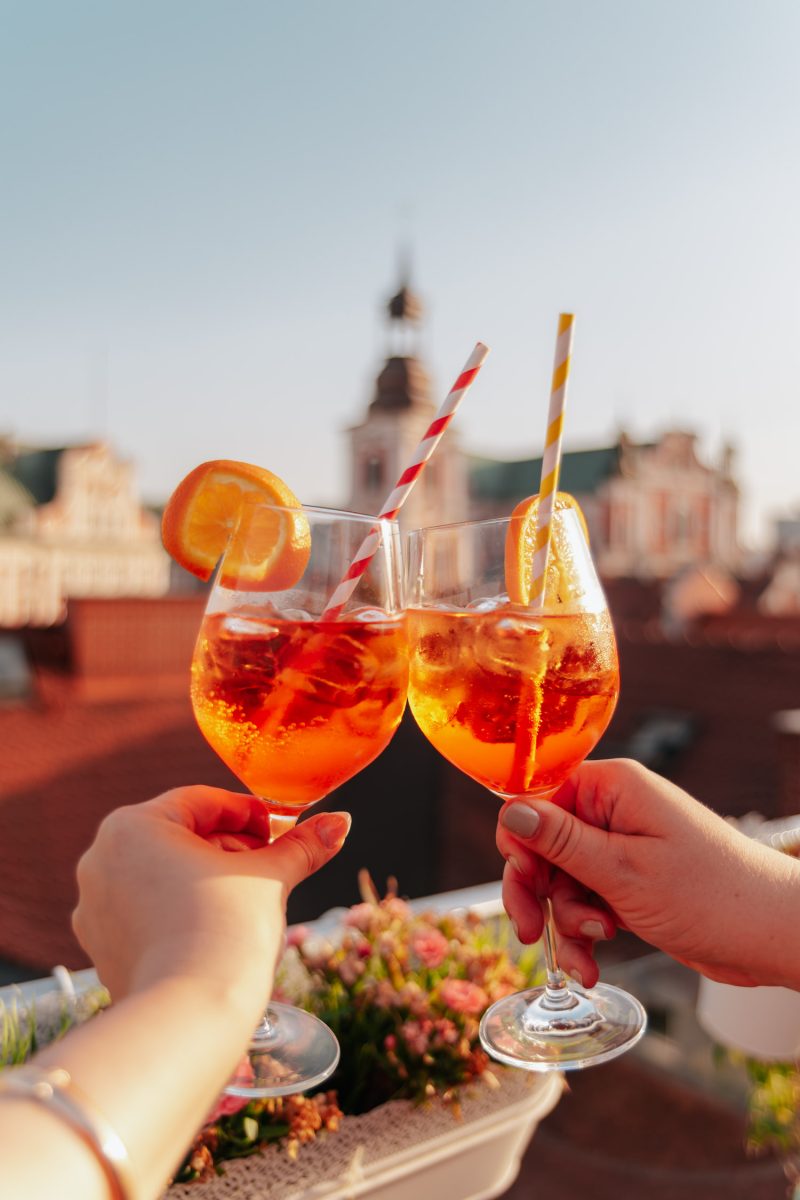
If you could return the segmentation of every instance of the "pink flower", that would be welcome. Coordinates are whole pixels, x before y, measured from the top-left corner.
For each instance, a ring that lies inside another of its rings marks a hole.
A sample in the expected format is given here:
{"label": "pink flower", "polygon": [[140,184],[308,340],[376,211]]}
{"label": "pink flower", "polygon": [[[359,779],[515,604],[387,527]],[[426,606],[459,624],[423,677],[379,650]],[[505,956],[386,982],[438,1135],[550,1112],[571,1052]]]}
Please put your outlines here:
{"label": "pink flower", "polygon": [[287,934],[286,939],[287,947],[301,947],[309,936],[310,932],[308,926],[300,924],[291,926],[287,930]]}
{"label": "pink flower", "polygon": [[413,1021],[407,1021],[401,1028],[400,1032],[410,1052],[419,1056],[423,1055],[428,1051],[429,1045],[429,1040],[428,1031],[419,1022]]}
{"label": "pink flower", "polygon": [[404,983],[399,991],[397,999],[399,1005],[407,1007],[411,1013],[417,1016],[423,1016],[427,1014],[429,1006],[429,999],[428,995],[415,980],[411,980]]}
{"label": "pink flower", "polygon": [[411,949],[423,966],[430,970],[440,966],[447,954],[449,947],[449,942],[439,930],[431,929],[425,932],[417,934],[412,940]]}
{"label": "pink flower", "polygon": [[379,980],[374,990],[373,997],[373,1002],[376,1007],[383,1009],[390,1009],[396,1007],[399,1002],[399,994],[393,986],[388,980]]}
{"label": "pink flower", "polygon": [[365,902],[353,906],[349,909],[344,918],[345,925],[356,928],[364,932],[368,931],[371,927],[374,919],[375,909],[375,905]]}
{"label": "pink flower", "polygon": [[486,992],[481,988],[467,980],[453,979],[445,979],[439,987],[439,997],[443,1004],[455,1011],[467,1015],[477,1015],[484,1011],[488,1004],[488,998]]}
{"label": "pink flower", "polygon": [[392,917],[405,921],[412,917],[413,911],[408,903],[395,896],[390,896],[385,899],[382,906],[385,912]]}
{"label": "pink flower", "polygon": [[347,957],[340,962],[338,966],[338,973],[343,983],[348,987],[352,987],[360,976],[364,974],[365,966],[363,962],[357,959],[351,957]]}

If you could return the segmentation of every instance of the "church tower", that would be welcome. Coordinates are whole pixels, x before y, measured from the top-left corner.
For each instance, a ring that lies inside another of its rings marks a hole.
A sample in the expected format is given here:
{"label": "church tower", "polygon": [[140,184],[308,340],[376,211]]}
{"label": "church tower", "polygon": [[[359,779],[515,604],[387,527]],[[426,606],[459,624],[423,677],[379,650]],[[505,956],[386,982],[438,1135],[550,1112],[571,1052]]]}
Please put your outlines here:
{"label": "church tower", "polygon": [[[349,507],[355,511],[377,515],[435,415],[438,406],[431,394],[430,381],[418,355],[422,305],[417,297],[404,282],[387,304],[387,358],[377,378],[374,393],[363,422],[350,429],[351,459]],[[399,515],[403,529],[467,519],[467,502],[465,458],[459,446],[455,422],[448,429],[418,480]]]}

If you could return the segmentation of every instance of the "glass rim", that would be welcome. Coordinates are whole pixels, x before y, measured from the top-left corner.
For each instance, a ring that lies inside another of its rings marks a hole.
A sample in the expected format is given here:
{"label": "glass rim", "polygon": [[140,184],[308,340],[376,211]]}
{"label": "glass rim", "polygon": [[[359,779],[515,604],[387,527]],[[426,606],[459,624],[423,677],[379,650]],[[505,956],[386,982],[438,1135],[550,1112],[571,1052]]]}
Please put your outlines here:
{"label": "glass rim", "polygon": [[[260,508],[265,508],[284,513],[327,517],[335,519],[345,519],[369,524],[373,526],[386,526],[390,528],[399,528],[399,522],[397,518],[390,518],[377,516],[344,509],[330,508],[322,506],[302,504],[295,506],[272,503],[267,501],[260,501],[253,507]],[[247,510],[243,510],[243,515]]]}
{"label": "glass rim", "polygon": [[[427,533],[450,532],[462,529],[470,529],[485,528],[507,524],[514,518],[513,513],[509,513],[505,516],[481,518],[440,524],[420,526],[406,532],[408,537],[416,536]],[[551,521],[559,521],[569,514],[574,517],[576,513],[575,508],[564,508],[552,511]]]}

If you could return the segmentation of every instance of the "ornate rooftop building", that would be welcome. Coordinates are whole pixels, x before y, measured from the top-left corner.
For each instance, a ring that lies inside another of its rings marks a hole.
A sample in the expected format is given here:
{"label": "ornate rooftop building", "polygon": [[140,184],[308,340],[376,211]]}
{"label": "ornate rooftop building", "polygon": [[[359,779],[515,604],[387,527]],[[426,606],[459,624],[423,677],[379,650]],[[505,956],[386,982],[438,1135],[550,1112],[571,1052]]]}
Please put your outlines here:
{"label": "ornate rooftop building", "polygon": [[64,620],[67,599],[80,597],[160,596],[169,589],[170,562],[161,546],[157,518],[143,508],[136,492],[133,466],[119,460],[103,442],[60,448],[21,447],[7,441],[0,443],[0,627],[45,626]]}
{"label": "ornate rooftop building", "polygon": [[[635,443],[623,432],[612,446],[564,452],[560,488],[576,496],[585,514],[598,567],[602,576],[668,579],[685,568],[709,565],[736,573],[743,565],[738,538],[739,491],[733,472],[733,449],[725,446],[718,462],[703,461],[693,432],[676,428],[647,443]],[[419,335],[424,306],[405,281],[386,306],[388,352],[363,421],[350,429],[350,491],[346,505],[356,511],[377,513],[412,454],[445,394],[433,392],[419,352]],[[448,430],[401,513],[404,528],[509,514],[517,502],[538,490],[542,458],[528,457],[510,462],[463,452],[456,421]],[[491,385],[487,376],[480,385],[484,397]]]}
{"label": "ornate rooftop building", "polygon": [[[419,355],[419,333],[423,312],[422,303],[405,282],[387,304],[387,357],[376,381],[374,393],[363,421],[349,430],[351,487],[347,507],[359,512],[378,513],[435,415],[441,397],[432,397],[430,381]],[[466,458],[460,448],[457,430],[451,426],[403,508],[400,519],[404,528],[463,520],[467,514]]]}
{"label": "ornate rooftop building", "polygon": [[[650,443],[635,443],[623,433],[612,447],[564,452],[559,488],[576,496],[586,516],[595,560],[602,576],[668,579],[686,567],[713,563],[735,573],[743,564],[738,538],[739,489],[733,476],[733,451],[726,447],[718,464],[702,461],[693,432],[672,429]],[[541,457],[508,462],[472,456],[469,463],[470,514],[474,517],[500,516],[510,512],[516,502],[537,490],[541,472]]]}

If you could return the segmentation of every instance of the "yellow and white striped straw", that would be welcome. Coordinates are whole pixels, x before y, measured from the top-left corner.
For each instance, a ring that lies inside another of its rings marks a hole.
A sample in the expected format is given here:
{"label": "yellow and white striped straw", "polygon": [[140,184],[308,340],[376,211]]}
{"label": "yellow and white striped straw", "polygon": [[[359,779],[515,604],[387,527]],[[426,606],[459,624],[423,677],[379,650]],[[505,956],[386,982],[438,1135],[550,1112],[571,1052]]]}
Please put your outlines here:
{"label": "yellow and white striped straw", "polygon": [[557,491],[561,464],[563,421],[571,359],[574,318],[572,313],[561,313],[559,319],[547,428],[544,446],[537,518],[537,530],[533,556],[529,604],[530,608],[539,609],[544,607],[548,561],[551,538],[553,505]]}

